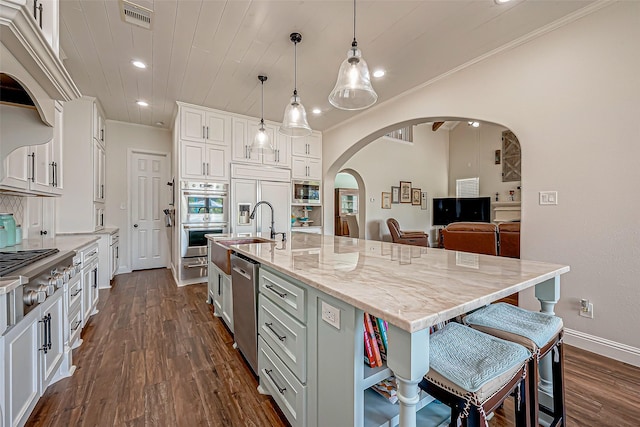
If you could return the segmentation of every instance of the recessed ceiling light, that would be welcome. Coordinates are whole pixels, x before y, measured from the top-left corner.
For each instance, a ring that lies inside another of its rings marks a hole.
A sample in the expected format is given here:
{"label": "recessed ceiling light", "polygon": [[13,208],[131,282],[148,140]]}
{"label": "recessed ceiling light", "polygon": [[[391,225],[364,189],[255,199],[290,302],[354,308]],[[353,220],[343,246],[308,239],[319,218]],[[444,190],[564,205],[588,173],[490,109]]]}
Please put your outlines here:
{"label": "recessed ceiling light", "polygon": [[322,113],[322,110],[319,108],[314,108],[312,111],[312,113],[318,115]]}
{"label": "recessed ceiling light", "polygon": [[469,120],[468,125],[476,128],[480,126],[480,123],[477,121],[470,121]]}
{"label": "recessed ceiling light", "polygon": [[144,62],[136,60],[134,60],[133,62],[132,60],[132,65],[133,65],[138,68],[143,69],[147,68],[146,67],[146,64]]}
{"label": "recessed ceiling light", "polygon": [[155,123],[155,125],[160,126],[164,126],[165,123],[163,121],[159,121]]}
{"label": "recessed ceiling light", "polygon": [[373,74],[374,77],[377,78],[383,77],[385,75],[385,71],[380,69],[376,70],[375,70]]}
{"label": "recessed ceiling light", "polygon": [[140,106],[145,107],[147,107],[149,104],[147,102],[140,100],[139,99],[136,103]]}
{"label": "recessed ceiling light", "polygon": [[494,0],[496,4],[503,4],[508,2],[511,0]]}

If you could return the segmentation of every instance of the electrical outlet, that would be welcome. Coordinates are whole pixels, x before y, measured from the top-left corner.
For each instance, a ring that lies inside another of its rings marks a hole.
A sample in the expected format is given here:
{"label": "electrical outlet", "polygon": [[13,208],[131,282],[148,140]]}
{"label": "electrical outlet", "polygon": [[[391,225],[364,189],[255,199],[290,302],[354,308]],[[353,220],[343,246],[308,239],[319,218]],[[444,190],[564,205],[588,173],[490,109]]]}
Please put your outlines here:
{"label": "electrical outlet", "polygon": [[581,299],[580,304],[581,304],[580,308],[579,313],[580,316],[589,318],[593,319],[594,317],[594,311],[593,304],[587,299]]}
{"label": "electrical outlet", "polygon": [[332,306],[324,301],[321,301],[321,316],[322,320],[323,320],[339,330],[340,328],[340,310],[337,308]]}

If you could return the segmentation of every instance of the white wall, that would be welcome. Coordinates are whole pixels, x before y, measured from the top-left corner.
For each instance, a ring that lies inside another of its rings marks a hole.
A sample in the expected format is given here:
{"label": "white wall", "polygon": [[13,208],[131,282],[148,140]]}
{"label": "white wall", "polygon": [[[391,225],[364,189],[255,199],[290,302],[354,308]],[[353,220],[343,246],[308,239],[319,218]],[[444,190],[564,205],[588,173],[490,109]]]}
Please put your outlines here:
{"label": "white wall", "polygon": [[[414,127],[414,143],[410,144],[396,141],[386,137],[379,138],[354,155],[344,166],[359,173],[365,183],[365,196],[360,204],[361,209],[366,207],[366,216],[365,239],[391,241],[386,221],[390,217],[397,219],[402,229],[428,231],[431,227],[431,198],[446,196],[447,189],[449,136],[447,131],[441,130],[432,133],[430,124]],[[391,192],[391,186],[399,186],[399,181],[410,181],[412,186],[428,193],[428,210],[421,210],[420,206],[403,203],[391,205],[391,209],[381,209],[381,192]]]}
{"label": "white wall", "polygon": [[[522,148],[523,199],[522,258],[571,265],[571,272],[562,276],[561,299],[556,308],[566,327],[583,335],[574,342],[584,347],[593,344],[599,352],[640,364],[640,335],[636,330],[640,322],[640,219],[640,192],[633,190],[640,179],[640,128],[637,121],[640,113],[640,2],[614,2],[594,4],[594,12],[522,44],[512,46],[482,61],[374,107],[323,133],[323,165],[326,189],[333,191],[333,178],[350,157],[382,132],[398,123],[422,121],[426,118],[470,117],[503,125],[517,134]],[[558,206],[538,206],[538,191],[558,190]],[[594,305],[595,319],[578,317],[579,298],[589,298]],[[530,309],[538,306],[531,289],[521,295],[522,304]],[[323,207],[331,214],[333,207],[330,202]],[[325,193],[325,201],[332,201],[331,194]]]}
{"label": "white wall", "polygon": [[467,125],[467,121],[461,121],[450,133],[449,172],[449,197],[456,197],[456,180],[461,179],[479,177],[479,196],[490,196],[492,201],[495,201],[495,192],[499,193],[499,201],[507,201],[509,196],[509,190],[515,190],[514,196],[520,197],[517,189],[521,181],[507,182],[502,182],[502,164],[495,165],[495,150],[502,150],[502,132],[508,130],[501,126],[484,122],[477,128]]}
{"label": "white wall", "polygon": [[[130,271],[131,267],[129,215],[130,211],[128,185],[128,149],[147,150],[151,152],[161,152],[169,154],[168,169],[171,164],[170,154],[172,149],[171,132],[165,129],[110,120],[106,120],[106,161],[107,165],[106,176],[106,212],[105,216],[108,226],[115,226],[120,228],[120,271]],[[170,251],[167,246],[167,255]],[[167,232],[167,243],[169,234]],[[166,187],[168,192],[170,187]]]}

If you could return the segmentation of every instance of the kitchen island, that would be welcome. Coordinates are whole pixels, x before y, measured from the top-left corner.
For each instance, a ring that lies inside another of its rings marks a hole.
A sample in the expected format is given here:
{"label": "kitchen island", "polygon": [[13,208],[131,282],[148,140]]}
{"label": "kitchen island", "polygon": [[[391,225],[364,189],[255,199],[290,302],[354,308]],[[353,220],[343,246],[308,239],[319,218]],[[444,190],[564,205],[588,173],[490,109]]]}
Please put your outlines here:
{"label": "kitchen island", "polygon": [[[387,425],[416,426],[416,417],[429,416],[429,407],[415,413],[430,401],[417,391],[417,385],[429,368],[429,327],[470,311],[518,291],[535,286],[536,297],[543,303],[543,311],[551,312],[559,297],[559,275],[569,271],[569,267],[546,263],[340,237],[294,233],[289,241],[234,245],[235,252],[260,263],[258,344],[260,356],[259,371],[261,390],[271,394],[293,425],[321,426],[326,425]],[[363,316],[365,312],[388,321],[388,349],[386,367],[372,369],[363,365]],[[369,387],[390,375],[395,375],[398,386],[398,405],[392,405],[370,393]]]}

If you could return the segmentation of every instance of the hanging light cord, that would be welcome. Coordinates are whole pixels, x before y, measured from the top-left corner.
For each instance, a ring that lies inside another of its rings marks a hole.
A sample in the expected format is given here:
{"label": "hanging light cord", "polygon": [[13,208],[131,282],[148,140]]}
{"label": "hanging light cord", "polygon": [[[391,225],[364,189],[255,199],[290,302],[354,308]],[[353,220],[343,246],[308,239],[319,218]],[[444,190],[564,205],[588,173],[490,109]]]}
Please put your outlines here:
{"label": "hanging light cord", "polygon": [[294,41],[294,96],[298,95],[297,94],[297,42]]}
{"label": "hanging light cord", "polygon": [[261,124],[264,124],[264,80],[261,80]]}
{"label": "hanging light cord", "polygon": [[357,47],[356,34],[356,0],[354,0],[354,14],[353,12],[354,22],[353,26],[354,28],[354,34],[353,38],[352,47]]}

